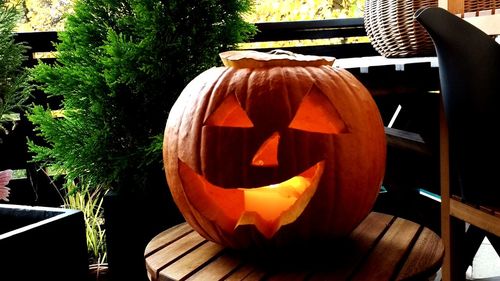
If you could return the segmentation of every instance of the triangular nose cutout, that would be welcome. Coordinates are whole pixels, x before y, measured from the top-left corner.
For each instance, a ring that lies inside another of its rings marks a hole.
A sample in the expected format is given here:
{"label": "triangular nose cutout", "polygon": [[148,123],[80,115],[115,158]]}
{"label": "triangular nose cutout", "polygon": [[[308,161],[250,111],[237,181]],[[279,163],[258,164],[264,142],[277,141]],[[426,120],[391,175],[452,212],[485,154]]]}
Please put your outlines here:
{"label": "triangular nose cutout", "polygon": [[255,155],[252,160],[252,166],[260,166],[267,167],[278,166],[278,147],[280,136],[278,132],[275,132],[263,143]]}

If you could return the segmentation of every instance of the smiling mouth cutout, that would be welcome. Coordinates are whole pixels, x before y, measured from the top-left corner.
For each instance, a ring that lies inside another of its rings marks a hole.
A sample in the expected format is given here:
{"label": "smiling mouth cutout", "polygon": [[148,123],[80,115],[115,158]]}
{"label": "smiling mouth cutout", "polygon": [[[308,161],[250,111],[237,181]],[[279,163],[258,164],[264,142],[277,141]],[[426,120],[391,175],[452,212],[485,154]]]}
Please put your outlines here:
{"label": "smiling mouth cutout", "polygon": [[214,185],[179,159],[179,174],[188,200],[201,215],[213,222],[227,232],[232,234],[239,225],[254,225],[261,234],[267,238],[271,238],[282,226],[294,222],[302,213],[315,193],[324,170],[324,161],[318,162],[298,175],[279,183],[253,188],[235,188],[228,189]]}

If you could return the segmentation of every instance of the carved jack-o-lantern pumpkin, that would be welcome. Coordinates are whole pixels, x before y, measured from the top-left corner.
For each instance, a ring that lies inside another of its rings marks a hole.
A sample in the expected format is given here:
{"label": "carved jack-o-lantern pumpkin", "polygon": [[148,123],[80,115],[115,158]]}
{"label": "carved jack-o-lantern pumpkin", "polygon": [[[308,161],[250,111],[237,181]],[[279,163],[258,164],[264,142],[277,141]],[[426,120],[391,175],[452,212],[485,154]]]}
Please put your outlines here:
{"label": "carved jack-o-lantern pumpkin", "polygon": [[349,234],[369,213],[378,194],[385,168],[386,144],[382,121],[377,107],[368,91],[355,77],[345,70],[332,67],[333,58],[284,54],[273,54],[243,51],[232,51],[220,54],[226,67],[212,68],[202,73],[187,85],[171,110],[165,130],[163,154],[167,179],[173,198],[188,223],[205,238],[230,247],[244,248],[256,245],[280,245],[292,242],[339,237]]}

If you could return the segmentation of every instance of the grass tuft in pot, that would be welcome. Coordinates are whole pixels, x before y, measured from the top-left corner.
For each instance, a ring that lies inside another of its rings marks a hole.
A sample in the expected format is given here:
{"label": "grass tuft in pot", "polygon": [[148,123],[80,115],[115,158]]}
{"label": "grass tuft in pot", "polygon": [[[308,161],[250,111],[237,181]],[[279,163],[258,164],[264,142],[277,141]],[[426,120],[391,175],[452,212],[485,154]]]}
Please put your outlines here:
{"label": "grass tuft in pot", "polygon": [[106,257],[106,247],[103,210],[103,201],[106,190],[100,187],[91,188],[89,185],[85,185],[72,183],[67,185],[71,187],[64,200],[64,207],[71,209],[81,210],[84,216],[86,231],[86,239],[90,264],[105,264],[107,260]]}

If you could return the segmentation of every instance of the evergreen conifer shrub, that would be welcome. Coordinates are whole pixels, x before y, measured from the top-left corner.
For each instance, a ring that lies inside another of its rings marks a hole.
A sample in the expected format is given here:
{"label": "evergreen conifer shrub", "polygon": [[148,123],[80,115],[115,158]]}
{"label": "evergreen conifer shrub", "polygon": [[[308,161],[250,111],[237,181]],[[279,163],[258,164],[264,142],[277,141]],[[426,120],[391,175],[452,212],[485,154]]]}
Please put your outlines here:
{"label": "evergreen conifer shrub", "polygon": [[29,92],[27,84],[26,69],[22,66],[26,59],[25,54],[27,48],[24,44],[15,42],[13,31],[20,17],[20,12],[17,7],[6,3],[6,0],[0,0],[0,144],[2,139],[2,135],[8,133],[6,124],[12,120],[12,113],[24,108],[25,103],[29,96]]}
{"label": "evergreen conifer shrub", "polygon": [[59,33],[60,42],[56,46],[57,54],[56,63],[50,65],[41,63],[32,69],[31,76],[33,81],[47,97],[63,98],[59,109],[44,105],[32,106],[29,119],[43,142],[30,141],[29,148],[34,154],[34,160],[63,173],[68,183],[83,178],[90,184],[119,188],[125,184],[139,190],[145,187],[151,171],[162,170],[161,149],[165,124],[170,108],[186,84],[203,70],[219,64],[219,53],[234,47],[254,34],[256,28],[242,19],[242,15],[251,8],[251,0],[76,0],[73,14],[68,15],[64,31]]}

